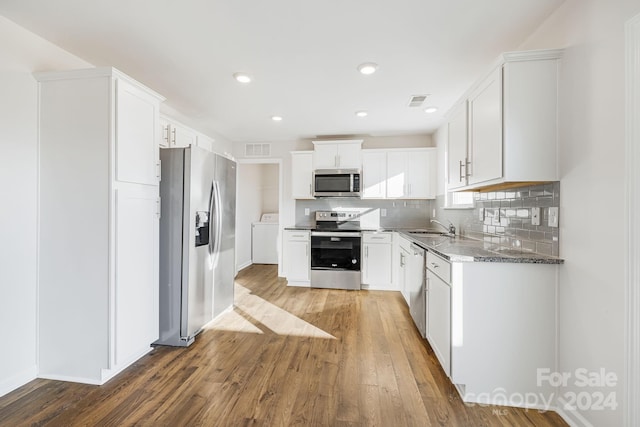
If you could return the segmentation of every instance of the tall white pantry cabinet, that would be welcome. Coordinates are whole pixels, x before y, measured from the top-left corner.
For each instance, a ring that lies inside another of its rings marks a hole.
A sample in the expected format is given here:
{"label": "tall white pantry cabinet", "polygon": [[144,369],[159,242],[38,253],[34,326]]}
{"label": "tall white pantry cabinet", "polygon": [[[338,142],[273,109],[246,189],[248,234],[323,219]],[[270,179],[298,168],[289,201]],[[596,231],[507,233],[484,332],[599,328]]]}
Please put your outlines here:
{"label": "tall white pantry cabinet", "polygon": [[95,384],[102,384],[149,351],[158,334],[158,272],[159,177],[159,103],[165,99],[112,67],[34,74],[39,83],[40,170],[39,175],[39,263],[38,306],[39,377]]}

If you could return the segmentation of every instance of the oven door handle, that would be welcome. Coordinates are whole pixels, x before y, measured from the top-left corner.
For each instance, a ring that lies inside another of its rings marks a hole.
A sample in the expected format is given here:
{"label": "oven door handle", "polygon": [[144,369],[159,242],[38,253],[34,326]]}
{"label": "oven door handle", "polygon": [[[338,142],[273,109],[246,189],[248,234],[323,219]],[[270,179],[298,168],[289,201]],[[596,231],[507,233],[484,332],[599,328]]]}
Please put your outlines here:
{"label": "oven door handle", "polygon": [[322,232],[312,231],[310,236],[329,237],[361,237],[361,233],[359,232]]}

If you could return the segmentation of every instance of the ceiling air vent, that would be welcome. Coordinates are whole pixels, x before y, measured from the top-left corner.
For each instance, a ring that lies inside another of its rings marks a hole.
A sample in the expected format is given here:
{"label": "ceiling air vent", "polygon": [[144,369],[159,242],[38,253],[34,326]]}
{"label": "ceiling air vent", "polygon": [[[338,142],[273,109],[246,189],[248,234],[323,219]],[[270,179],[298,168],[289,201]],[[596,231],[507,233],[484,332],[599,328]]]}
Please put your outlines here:
{"label": "ceiling air vent", "polygon": [[245,157],[268,157],[271,155],[270,152],[271,144],[267,143],[246,143],[245,146]]}
{"label": "ceiling air vent", "polygon": [[420,107],[429,95],[415,95],[410,98],[410,100],[408,104],[409,107]]}

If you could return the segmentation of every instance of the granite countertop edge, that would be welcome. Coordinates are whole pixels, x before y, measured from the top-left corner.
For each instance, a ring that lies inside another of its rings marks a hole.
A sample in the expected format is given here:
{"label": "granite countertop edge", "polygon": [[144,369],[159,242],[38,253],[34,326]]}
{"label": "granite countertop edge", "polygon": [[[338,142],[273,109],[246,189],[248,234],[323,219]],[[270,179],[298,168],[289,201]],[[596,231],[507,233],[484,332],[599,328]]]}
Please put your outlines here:
{"label": "granite countertop edge", "polygon": [[[439,249],[438,245],[430,244],[421,240],[418,236],[409,233],[409,230],[400,228],[383,228],[378,230],[378,232],[398,232],[404,237],[417,245],[442,257],[451,262],[480,262],[503,263],[553,264],[564,264],[564,259],[557,257],[525,252],[507,255],[484,248],[484,242],[467,237],[455,237],[465,242],[447,241],[446,250]],[[312,230],[314,225],[296,225],[283,228],[286,230]],[[472,254],[464,254],[461,252],[472,252]],[[365,231],[376,231],[374,230],[362,230]]]}

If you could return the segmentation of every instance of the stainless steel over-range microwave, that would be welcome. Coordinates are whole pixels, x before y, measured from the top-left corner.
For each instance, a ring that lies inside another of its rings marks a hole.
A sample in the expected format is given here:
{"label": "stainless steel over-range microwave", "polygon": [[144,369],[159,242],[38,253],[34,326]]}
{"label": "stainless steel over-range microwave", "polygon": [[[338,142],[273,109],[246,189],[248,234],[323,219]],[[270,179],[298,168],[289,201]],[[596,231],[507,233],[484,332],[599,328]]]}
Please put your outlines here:
{"label": "stainless steel over-range microwave", "polygon": [[313,174],[313,196],[318,197],[360,197],[361,193],[361,174],[359,169],[322,169],[320,170],[315,170]]}

